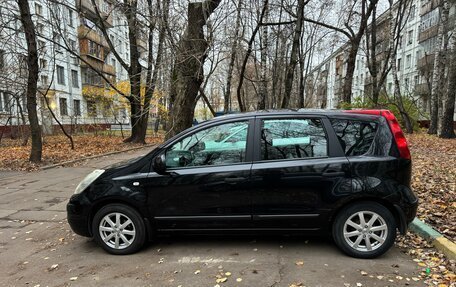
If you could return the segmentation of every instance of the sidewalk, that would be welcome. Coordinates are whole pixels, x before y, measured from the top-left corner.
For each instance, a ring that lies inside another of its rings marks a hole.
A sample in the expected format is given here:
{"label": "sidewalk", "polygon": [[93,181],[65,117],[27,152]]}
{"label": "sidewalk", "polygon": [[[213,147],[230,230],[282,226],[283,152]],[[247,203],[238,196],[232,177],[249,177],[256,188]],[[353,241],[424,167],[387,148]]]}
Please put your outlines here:
{"label": "sidewalk", "polygon": [[65,209],[68,199],[72,195],[77,184],[89,173],[94,169],[98,168],[102,168],[120,161],[131,159],[148,153],[152,148],[148,147],[143,149],[111,155],[89,160],[85,165],[74,167],[58,167],[31,173],[15,172],[0,172],[0,218],[24,220],[57,221],[67,218]]}

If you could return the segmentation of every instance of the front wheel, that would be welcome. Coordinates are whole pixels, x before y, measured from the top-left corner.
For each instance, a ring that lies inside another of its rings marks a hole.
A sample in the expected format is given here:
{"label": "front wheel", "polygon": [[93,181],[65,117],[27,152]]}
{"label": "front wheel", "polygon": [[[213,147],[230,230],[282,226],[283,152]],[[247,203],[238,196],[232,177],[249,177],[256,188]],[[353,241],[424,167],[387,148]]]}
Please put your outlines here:
{"label": "front wheel", "polygon": [[103,207],[95,214],[92,225],[92,233],[96,242],[106,251],[112,254],[121,255],[132,254],[139,250],[144,244],[146,237],[146,231],[144,223],[139,213],[135,210],[128,206],[120,204],[110,204]]}
{"label": "front wheel", "polygon": [[373,258],[384,254],[394,243],[396,236],[396,223],[393,215],[387,208],[377,203],[371,202],[361,202],[349,206],[341,211],[337,216],[334,222],[332,229],[334,241],[341,250],[350,256],[358,258]]}

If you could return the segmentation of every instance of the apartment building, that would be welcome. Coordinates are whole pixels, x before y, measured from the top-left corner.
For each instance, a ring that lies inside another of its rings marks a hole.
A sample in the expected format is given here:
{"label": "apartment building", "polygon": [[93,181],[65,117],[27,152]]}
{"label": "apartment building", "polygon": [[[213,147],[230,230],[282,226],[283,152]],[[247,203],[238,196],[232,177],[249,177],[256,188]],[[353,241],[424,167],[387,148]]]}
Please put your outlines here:
{"label": "apartment building", "polygon": [[[38,110],[40,122],[45,133],[52,133],[58,127],[54,115],[65,127],[80,128],[97,126],[106,127],[112,125],[129,124],[129,117],[126,103],[122,96],[118,95],[107,81],[116,86],[128,82],[127,72],[116,60],[105,37],[99,27],[99,18],[90,0],[65,0],[56,5],[54,1],[36,0],[29,2],[33,20],[36,28],[40,70],[38,86]],[[13,19],[18,13],[15,2],[7,0],[0,8],[3,15],[9,16],[0,21],[0,129],[12,133],[16,127],[27,122],[26,116],[22,117],[26,112],[24,94],[26,87],[26,57],[27,53],[25,40],[20,22]],[[104,26],[108,28],[109,36],[116,50],[125,62],[129,63],[128,29],[123,14],[116,10],[109,0],[96,0],[102,17]],[[146,41],[138,41],[146,52]],[[7,5],[11,9],[6,12]]]}
{"label": "apartment building", "polygon": [[[400,36],[396,60],[399,81],[402,94],[413,95],[424,112],[429,112],[429,81],[432,74],[434,54],[436,47],[436,39],[440,12],[439,7],[439,0],[414,0],[409,9],[407,18],[403,24],[402,32]],[[313,69],[307,83],[306,98],[309,98],[313,107],[324,108],[337,108],[342,91],[342,87],[345,76],[348,44],[340,48]],[[356,61],[352,90],[353,99],[362,98],[369,94],[371,79],[367,64],[365,48],[359,50]],[[377,28],[376,59],[381,66],[386,60],[386,52],[389,47],[389,10],[377,17]],[[383,88],[388,94],[392,94],[394,89],[394,81],[391,71],[387,77]],[[450,11],[450,18],[454,16],[454,6]],[[365,38],[361,47],[365,47]]]}

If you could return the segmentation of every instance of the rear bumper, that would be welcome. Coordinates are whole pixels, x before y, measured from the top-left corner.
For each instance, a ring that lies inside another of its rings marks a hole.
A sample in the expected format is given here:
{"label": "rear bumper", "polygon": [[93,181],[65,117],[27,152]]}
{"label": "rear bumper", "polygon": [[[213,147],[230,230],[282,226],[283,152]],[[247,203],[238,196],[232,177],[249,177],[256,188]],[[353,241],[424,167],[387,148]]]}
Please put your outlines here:
{"label": "rear bumper", "polygon": [[416,215],[417,211],[418,204],[418,200],[415,200],[415,201],[409,204],[400,206],[398,205],[394,205],[396,212],[397,213],[399,222],[398,223],[398,228],[401,234],[405,234],[407,231],[408,225],[412,222]]}

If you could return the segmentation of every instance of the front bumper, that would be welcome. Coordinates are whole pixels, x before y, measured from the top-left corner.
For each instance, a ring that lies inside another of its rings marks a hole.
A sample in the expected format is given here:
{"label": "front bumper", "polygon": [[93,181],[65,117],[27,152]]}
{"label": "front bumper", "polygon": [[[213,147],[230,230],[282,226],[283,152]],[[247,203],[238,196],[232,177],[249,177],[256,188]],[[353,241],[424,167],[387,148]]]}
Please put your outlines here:
{"label": "front bumper", "polygon": [[89,217],[80,204],[79,205],[75,199],[75,196],[73,196],[67,205],[67,219],[69,224],[71,228],[76,234],[87,237],[92,237],[91,233],[89,229]]}

